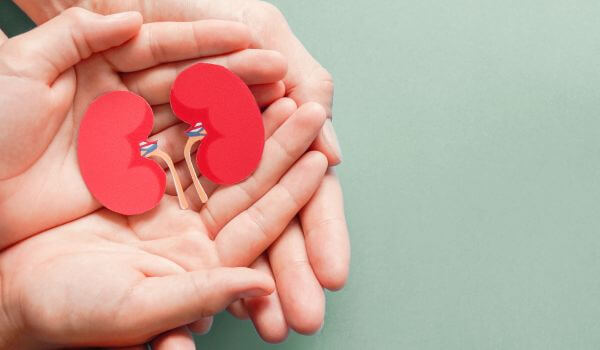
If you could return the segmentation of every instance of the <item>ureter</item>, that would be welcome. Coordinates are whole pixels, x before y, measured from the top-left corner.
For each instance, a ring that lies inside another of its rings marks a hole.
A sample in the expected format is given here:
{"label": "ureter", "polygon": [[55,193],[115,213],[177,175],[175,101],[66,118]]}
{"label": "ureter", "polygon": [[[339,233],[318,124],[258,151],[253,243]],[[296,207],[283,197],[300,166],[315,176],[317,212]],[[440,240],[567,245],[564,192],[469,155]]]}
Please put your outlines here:
{"label": "ureter", "polygon": [[191,157],[191,149],[194,144],[202,139],[201,137],[189,137],[184,149],[184,155],[187,165],[189,171],[195,188],[199,196],[202,203],[206,203],[208,199],[207,195],[199,181],[198,177],[194,168]]}
{"label": "ureter", "polygon": [[155,156],[160,158],[164,160],[168,166],[171,173],[174,181],[179,202],[181,209],[188,209],[189,207],[188,203],[186,198],[179,178],[171,158],[168,154],[158,149],[147,155],[149,156]]}

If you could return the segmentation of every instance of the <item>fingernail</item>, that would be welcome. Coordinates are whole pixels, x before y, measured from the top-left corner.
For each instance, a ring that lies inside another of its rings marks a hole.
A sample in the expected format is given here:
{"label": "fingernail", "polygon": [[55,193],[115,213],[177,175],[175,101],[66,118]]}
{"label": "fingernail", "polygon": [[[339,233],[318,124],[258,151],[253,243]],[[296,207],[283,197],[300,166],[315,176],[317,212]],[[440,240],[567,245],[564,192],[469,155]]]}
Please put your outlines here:
{"label": "fingernail", "polygon": [[342,154],[338,139],[332,124],[331,119],[328,118],[325,123],[322,129],[322,134],[326,143],[327,143],[329,147],[335,154],[337,158],[341,161],[342,159]]}
{"label": "fingernail", "polygon": [[240,298],[247,298],[252,297],[263,296],[267,294],[268,293],[264,290],[259,288],[255,288],[257,289],[252,289],[241,293]]}

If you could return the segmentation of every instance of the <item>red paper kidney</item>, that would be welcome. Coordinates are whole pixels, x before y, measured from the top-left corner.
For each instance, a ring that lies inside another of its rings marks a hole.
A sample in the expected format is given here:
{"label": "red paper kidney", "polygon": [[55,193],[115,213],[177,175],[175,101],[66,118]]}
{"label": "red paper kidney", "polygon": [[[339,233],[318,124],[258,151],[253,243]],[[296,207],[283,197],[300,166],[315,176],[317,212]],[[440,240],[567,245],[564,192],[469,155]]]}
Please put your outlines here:
{"label": "red paper kidney", "polygon": [[103,95],[92,102],[81,122],[78,139],[78,158],[82,177],[93,196],[103,205],[113,211],[127,215],[140,214],[153,208],[157,205],[164,194],[166,183],[166,174],[156,162],[140,155],[139,143],[147,139],[153,127],[153,113],[151,108],[143,98],[133,93],[125,91],[113,91]]}
{"label": "red paper kidney", "polygon": [[231,184],[239,182],[248,177],[257,167],[261,158],[264,144],[264,128],[260,111],[251,92],[243,81],[232,72],[221,66],[203,63],[197,63],[187,68],[178,75],[171,89],[170,101],[173,112],[181,120],[193,126],[200,121],[203,125],[207,134],[201,142],[196,155],[196,160],[200,173],[217,184]]}

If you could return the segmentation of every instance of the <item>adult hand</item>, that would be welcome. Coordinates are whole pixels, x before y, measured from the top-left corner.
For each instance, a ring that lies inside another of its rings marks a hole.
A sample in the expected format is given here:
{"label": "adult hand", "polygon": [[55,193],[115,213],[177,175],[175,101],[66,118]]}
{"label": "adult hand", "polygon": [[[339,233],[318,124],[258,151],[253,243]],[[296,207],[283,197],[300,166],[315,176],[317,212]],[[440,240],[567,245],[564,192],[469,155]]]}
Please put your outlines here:
{"label": "adult hand", "polygon": [[[137,216],[123,216],[103,209],[67,224],[36,235],[14,245],[0,253],[0,348],[15,349],[71,347],[76,346],[129,346],[146,342],[163,332],[201,320],[216,313],[237,298],[268,295],[275,288],[272,279],[266,274],[248,268],[232,268],[250,264],[270,245],[317,188],[327,167],[326,157],[317,152],[308,152],[262,198],[230,220],[216,235],[205,220],[194,212],[180,210],[176,198],[165,196],[158,207],[147,213]],[[303,118],[296,115],[289,120]]]}
{"label": "adult hand", "polygon": [[[334,290],[342,288],[348,276],[350,249],[346,224],[344,216],[342,194],[339,182],[334,172],[329,170],[315,196],[299,215],[300,225],[292,224],[267,255],[255,264],[266,270],[273,266],[280,301],[276,295],[233,305],[234,314],[242,316],[248,312],[264,340],[276,342],[286,338],[288,326],[302,333],[312,333],[322,326],[324,315],[324,297],[320,286]],[[129,10],[139,10],[149,22],[173,20],[184,21],[203,19],[225,19],[234,20],[247,24],[251,31],[253,40],[252,47],[276,50],[288,59],[288,70],[284,79],[286,94],[299,105],[312,101],[323,105],[328,116],[331,116],[333,85],[330,74],[316,62],[293,34],[279,10],[271,4],[256,0],[186,1],[182,0],[144,1],[93,0],[89,1],[67,0],[44,3],[16,0],[17,4],[22,8],[38,23],[45,21],[70,6],[83,6],[100,13],[112,13]],[[341,155],[331,121],[327,120],[313,147],[326,155],[331,166],[341,162]],[[304,244],[300,239],[300,231],[304,232]]]}
{"label": "adult hand", "polygon": [[[80,175],[76,154],[76,136],[80,120],[90,102],[103,93],[112,90],[131,90],[141,95],[152,103],[156,118],[153,138],[162,140],[164,150],[168,152],[175,139],[182,138],[184,125],[170,122],[170,108],[168,104],[169,87],[178,71],[197,61],[209,62],[226,66],[251,86],[259,103],[264,106],[282,95],[283,83],[278,82],[285,74],[286,65],[283,58],[273,51],[257,50],[237,51],[250,46],[250,34],[243,24],[214,20],[180,23],[156,23],[143,25],[139,13],[124,13],[111,16],[103,16],[74,7],[38,28],[9,40],[4,37],[0,49],[0,102],[0,165],[0,249],[40,231],[78,218],[100,208],[87,189]],[[180,160],[184,157],[180,151],[173,159]]]}

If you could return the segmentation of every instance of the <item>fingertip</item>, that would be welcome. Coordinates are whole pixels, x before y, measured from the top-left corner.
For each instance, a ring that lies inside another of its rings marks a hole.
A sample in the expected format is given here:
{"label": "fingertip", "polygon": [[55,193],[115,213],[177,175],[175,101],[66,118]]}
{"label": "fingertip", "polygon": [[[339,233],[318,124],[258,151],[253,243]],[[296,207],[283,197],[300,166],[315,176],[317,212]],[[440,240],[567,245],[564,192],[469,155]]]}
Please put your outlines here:
{"label": "fingertip", "polygon": [[204,317],[188,325],[188,329],[192,332],[197,335],[204,335],[208,333],[211,329],[214,320],[212,316],[208,317]]}
{"label": "fingertip", "polygon": [[183,350],[194,350],[196,349],[194,340],[191,334],[186,327],[181,327],[174,330],[165,333],[160,335],[155,339],[151,343],[153,349],[162,350],[178,349]]}
{"label": "fingertip", "polygon": [[240,273],[244,274],[252,288],[249,288],[240,294],[239,298],[255,297],[268,295],[272,293],[275,289],[275,283],[272,277],[265,273],[264,272],[249,268],[234,268],[239,269]]}
{"label": "fingertip", "polygon": [[263,341],[273,344],[277,344],[282,342],[287,339],[289,333],[289,329],[286,323],[285,322],[281,323],[273,323],[266,327],[257,330],[257,332]]}
{"label": "fingertip", "polygon": [[330,264],[327,269],[319,272],[317,277],[322,286],[327,289],[333,291],[338,291],[343,289],[348,279],[349,271],[348,263],[340,261],[330,261]]}
{"label": "fingertip", "polygon": [[[282,110],[285,110],[287,115],[291,115],[297,108],[297,106],[296,102],[292,99],[288,97],[283,97],[281,98],[274,103],[276,103],[281,105]],[[285,89],[285,85],[282,80],[281,83],[284,89]]]}
{"label": "fingertip", "polygon": [[282,312],[277,295],[271,295],[266,297],[248,298],[244,299],[244,304],[248,310],[250,316],[260,337],[265,341],[269,343],[279,343],[287,338],[289,330],[286,320]]}
{"label": "fingertip", "polygon": [[305,120],[305,127],[309,128],[313,128],[319,131],[325,122],[326,118],[326,113],[324,108],[319,104],[314,102],[310,102],[302,105],[298,108],[298,115]]}
{"label": "fingertip", "polygon": [[323,222],[318,226],[311,229],[306,238],[306,246],[313,269],[320,284],[325,288],[329,290],[336,291],[342,289],[348,280],[350,267],[350,245],[348,239],[348,230],[345,222],[340,219],[330,219]]}
{"label": "fingertip", "polygon": [[287,59],[280,52],[272,50],[260,50],[261,60],[265,66],[265,69],[269,69],[271,77],[277,77],[277,80],[282,80],[287,73]]}
{"label": "fingertip", "polygon": [[267,50],[267,51],[270,56],[272,62],[271,63],[277,71],[281,77],[281,79],[283,79],[287,73],[288,69],[288,62],[285,56],[279,52],[271,50]]}
{"label": "fingertip", "polygon": [[311,162],[314,163],[314,166],[322,170],[322,175],[324,175],[326,171],[328,166],[328,162],[327,158],[323,153],[316,151],[309,151],[306,155],[310,157]]}
{"label": "fingertip", "polygon": [[277,81],[277,82],[265,84],[253,85],[249,86],[250,89],[254,96],[257,103],[259,107],[264,108],[269,106],[285,95],[285,84],[281,81]]}
{"label": "fingertip", "polygon": [[232,303],[227,307],[227,311],[229,312],[235,317],[241,320],[246,320],[249,318],[249,314],[247,308],[246,308],[242,299],[238,299]]}
{"label": "fingertip", "polygon": [[309,335],[318,332],[321,328],[323,324],[325,312],[325,299],[323,291],[319,288],[319,294],[314,293],[308,297],[304,298],[305,302],[298,300],[294,306],[295,310],[286,313],[286,315],[291,315],[287,319],[290,327],[295,331],[301,334]]}

